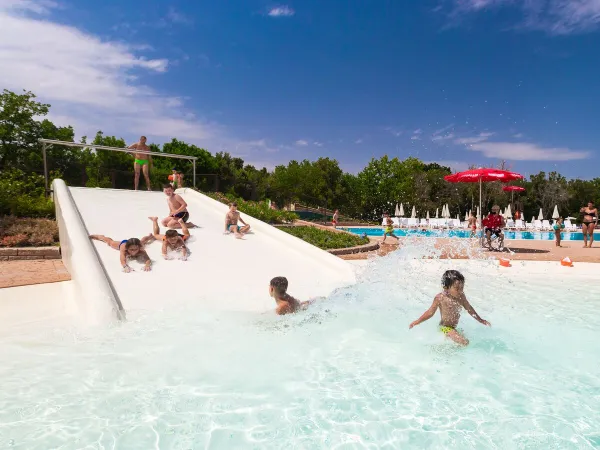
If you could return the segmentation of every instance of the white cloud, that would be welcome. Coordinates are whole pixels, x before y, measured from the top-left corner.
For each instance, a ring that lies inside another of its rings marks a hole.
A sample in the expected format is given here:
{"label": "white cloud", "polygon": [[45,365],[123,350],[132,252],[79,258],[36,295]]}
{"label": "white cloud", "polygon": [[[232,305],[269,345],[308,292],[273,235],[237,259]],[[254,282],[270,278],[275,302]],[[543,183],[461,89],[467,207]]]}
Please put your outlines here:
{"label": "white cloud", "polygon": [[500,142],[481,142],[470,146],[470,150],[479,151],[489,158],[493,158],[522,161],[565,161],[586,159],[590,156],[590,152],[584,151],[575,151],[568,148],[555,148],[543,147],[535,144],[520,142],[522,143]]}
{"label": "white cloud", "polygon": [[314,144],[312,145],[314,145],[318,147],[323,147],[324,144],[321,142],[316,141],[312,143]]}
{"label": "white cloud", "polygon": [[183,14],[179,12],[174,8],[170,7],[167,14],[167,19],[171,22],[175,24],[189,25],[193,23],[193,22],[190,18]]}
{"label": "white cloud", "polygon": [[414,130],[413,134],[418,135],[422,133],[422,130],[421,129],[417,129],[415,130]]}
{"label": "white cloud", "polygon": [[431,139],[434,142],[440,142],[453,139],[456,136],[452,133],[447,133],[449,134],[441,135],[433,135]]}
{"label": "white cloud", "polygon": [[488,140],[488,138],[494,135],[494,133],[483,132],[478,135],[474,137],[462,138],[457,139],[454,141],[456,144],[467,145],[474,144]]}
{"label": "white cloud", "polygon": [[355,144],[359,144],[363,143],[363,140],[361,139],[357,139],[355,142]]}
{"label": "white cloud", "polygon": [[421,139],[420,135],[422,134],[422,130],[421,129],[417,129],[413,131],[413,137],[412,135],[411,140],[419,140]]}
{"label": "white cloud", "polygon": [[411,140],[420,140],[421,138],[417,135],[413,135],[411,138]]}
{"label": "white cloud", "polygon": [[553,35],[562,35],[594,31],[600,27],[600,0],[525,0],[521,1],[511,0],[453,0],[454,7],[451,14],[452,18],[456,19],[466,14],[478,12],[494,8],[512,7],[521,9],[523,19],[519,27],[528,29],[541,30]]}
{"label": "white cloud", "polygon": [[393,135],[397,137],[401,136],[404,132],[403,130],[399,130],[391,127],[385,127],[384,130],[389,132]]}
{"label": "white cloud", "polygon": [[296,146],[307,146],[310,144],[305,140],[297,140],[295,143]]}
{"label": "white cloud", "polygon": [[489,141],[489,138],[495,133],[480,133],[478,136],[470,138],[462,138],[454,141],[458,144],[464,144],[470,150],[480,152],[487,157],[507,160],[526,161],[565,161],[585,159],[591,156],[589,151],[575,151],[568,148],[549,147],[545,147],[535,144],[524,142],[499,142]]}
{"label": "white cloud", "polygon": [[78,136],[94,136],[97,130],[131,139],[143,134],[148,136],[151,141],[162,143],[175,136],[213,151],[266,152],[273,148],[265,140],[247,141],[231,136],[223,126],[213,122],[197,119],[194,113],[186,109],[183,98],[156,91],[139,80],[148,74],[164,74],[169,67],[169,60],[162,58],[147,58],[142,52],[148,47],[104,40],[77,28],[52,21],[51,11],[57,3],[41,0],[0,0],[0,68],[0,86],[19,93],[24,89],[33,91],[40,100],[52,104],[49,118],[59,125],[73,125]]}
{"label": "white cloud", "polygon": [[513,138],[520,139],[518,138],[522,138],[524,137],[523,133],[516,133],[518,134],[514,134],[513,137]]}
{"label": "white cloud", "polygon": [[454,124],[451,124],[447,126],[442,128],[435,131],[434,132],[432,136],[436,136],[440,135],[454,127]]}
{"label": "white cloud", "polygon": [[288,17],[292,16],[296,13],[295,12],[291,7],[284,5],[280,6],[279,6],[271,8],[268,13],[268,16],[273,17]]}

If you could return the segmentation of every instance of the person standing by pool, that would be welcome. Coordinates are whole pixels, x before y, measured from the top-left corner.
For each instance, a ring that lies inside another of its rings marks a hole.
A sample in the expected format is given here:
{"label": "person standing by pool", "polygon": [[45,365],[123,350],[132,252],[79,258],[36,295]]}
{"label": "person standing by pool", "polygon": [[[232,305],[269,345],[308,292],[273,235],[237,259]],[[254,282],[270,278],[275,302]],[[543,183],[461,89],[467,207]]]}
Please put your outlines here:
{"label": "person standing by pool", "polygon": [[409,329],[433,317],[439,307],[441,318],[439,325],[439,329],[445,336],[458,344],[466,346],[470,343],[467,338],[456,328],[460,319],[461,308],[463,308],[476,320],[480,323],[487,326],[492,326],[489,322],[481,318],[468,301],[464,293],[465,278],[459,271],[453,270],[447,270],[442,277],[442,285],[443,291],[436,296],[430,308],[418,319],[414,321],[409,325]]}
{"label": "person standing by pool", "polygon": [[339,215],[339,210],[336,209],[333,215],[332,222],[333,229],[334,228],[338,227],[337,226]]}
{"label": "person standing by pool", "polygon": [[[584,248],[591,248],[594,240],[594,231],[598,218],[598,211],[593,202],[589,200],[587,207],[582,207],[580,211],[583,217],[582,225],[582,229],[584,241]],[[589,245],[588,242],[588,236],[589,238]]]}
{"label": "person standing by pool", "polygon": [[475,237],[477,228],[477,221],[475,215],[471,212],[468,222],[468,226],[470,230],[471,228],[471,233],[470,238]]}
{"label": "person standing by pool", "polygon": [[382,244],[386,242],[385,241],[388,235],[395,238],[399,241],[399,239],[394,233],[394,226],[393,221],[389,215],[389,214],[385,213],[384,216],[385,226],[383,239]]}
{"label": "person standing by pool", "polygon": [[140,168],[143,172],[148,191],[152,190],[149,175],[149,169],[152,162],[151,155],[146,154],[151,150],[146,144],[147,137],[141,135],[139,142],[136,143],[129,146],[128,149],[133,149],[137,150],[134,154],[134,190],[138,190],[140,172]]}
{"label": "person standing by pool", "polygon": [[563,218],[559,217],[555,222],[553,226],[554,231],[555,235],[555,243],[557,247],[561,247],[561,231],[565,228],[565,224],[563,222]]}

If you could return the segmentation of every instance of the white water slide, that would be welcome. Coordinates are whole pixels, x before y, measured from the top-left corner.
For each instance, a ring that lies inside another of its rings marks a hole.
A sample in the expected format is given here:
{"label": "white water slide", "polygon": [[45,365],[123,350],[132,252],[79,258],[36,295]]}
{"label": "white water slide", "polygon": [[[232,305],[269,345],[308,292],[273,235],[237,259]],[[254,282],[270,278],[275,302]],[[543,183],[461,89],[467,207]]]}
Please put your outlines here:
{"label": "white water slide", "polygon": [[[190,253],[188,261],[162,259],[160,242],[149,243],[147,250],[153,262],[152,272],[143,272],[141,266],[133,263],[134,272],[126,274],[121,269],[118,252],[101,242],[89,241],[88,234],[102,234],[119,241],[133,237],[140,238],[152,232],[152,224],[148,216],[164,217],[169,214],[166,198],[162,192],[133,191],[92,188],[70,188],[61,180],[55,180],[53,186],[63,259],[71,274],[76,293],[73,306],[87,322],[101,323],[116,317],[122,319],[135,317],[144,311],[163,310],[192,302],[211,309],[260,312],[274,309],[275,304],[268,294],[269,280],[275,276],[286,276],[289,281],[289,293],[301,299],[327,295],[337,288],[353,283],[355,279],[354,269],[350,264],[297,238],[242,213],[242,218],[252,226],[252,231],[242,241],[224,233],[224,222],[227,206],[193,190],[184,188],[177,191],[187,202],[191,221],[199,227],[189,230],[192,236],[188,242]],[[161,227],[162,234],[167,230]]]}

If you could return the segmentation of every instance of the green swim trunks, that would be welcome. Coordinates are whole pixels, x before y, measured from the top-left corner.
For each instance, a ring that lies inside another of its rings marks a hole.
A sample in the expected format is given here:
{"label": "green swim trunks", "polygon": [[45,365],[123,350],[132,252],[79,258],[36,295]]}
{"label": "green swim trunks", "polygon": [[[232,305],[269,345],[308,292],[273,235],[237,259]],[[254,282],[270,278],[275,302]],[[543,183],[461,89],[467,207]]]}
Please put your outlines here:
{"label": "green swim trunks", "polygon": [[394,233],[394,228],[392,227],[386,227],[385,229],[385,233],[391,234]]}
{"label": "green swim trunks", "polygon": [[149,161],[145,159],[135,159],[135,163],[136,163],[142,166],[149,163]]}
{"label": "green swim trunks", "polygon": [[455,331],[455,328],[447,326],[440,326],[439,329],[443,334],[447,334],[452,331]]}

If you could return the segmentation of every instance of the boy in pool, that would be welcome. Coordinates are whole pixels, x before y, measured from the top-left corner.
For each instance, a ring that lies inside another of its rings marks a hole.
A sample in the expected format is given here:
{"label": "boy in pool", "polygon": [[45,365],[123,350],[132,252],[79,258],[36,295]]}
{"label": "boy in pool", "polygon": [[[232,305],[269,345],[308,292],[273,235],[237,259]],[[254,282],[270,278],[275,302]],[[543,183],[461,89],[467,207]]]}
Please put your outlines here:
{"label": "boy in pool", "polygon": [[385,243],[387,236],[393,237],[397,240],[400,240],[399,239],[394,233],[394,226],[393,221],[390,217],[389,214],[385,213],[384,216],[385,224],[384,235],[383,239],[382,244]]}
{"label": "boy in pool", "polygon": [[442,333],[455,342],[465,346],[469,344],[468,339],[461,334],[456,328],[459,322],[461,309],[463,308],[476,320],[482,324],[488,326],[492,326],[489,322],[481,318],[467,300],[464,291],[465,280],[463,275],[459,272],[455,270],[448,270],[443,274],[442,281],[443,292],[439,293],[435,298],[431,306],[421,317],[410,324],[409,329],[433,317],[437,309],[440,309],[441,318],[439,326]]}
{"label": "boy in pool", "polygon": [[269,290],[269,295],[275,299],[277,306],[275,310],[276,314],[283,315],[298,312],[296,311],[305,309],[313,302],[312,300],[301,302],[291,296],[287,293],[288,281],[286,277],[275,277],[270,281]]}
{"label": "boy in pool", "polygon": [[101,241],[105,243],[114,249],[119,250],[120,254],[120,261],[124,272],[129,274],[133,269],[126,263],[130,258],[144,263],[143,271],[150,271],[151,269],[152,262],[144,249],[144,245],[153,240],[152,234],[141,239],[131,238],[127,240],[123,240],[119,242],[102,235],[90,235],[90,239]]}
{"label": "boy in pool", "polygon": [[183,231],[183,235],[179,234],[176,230],[171,229],[166,231],[164,235],[160,233],[160,229],[158,223],[158,217],[148,217],[153,223],[153,233],[152,235],[155,239],[163,242],[162,253],[164,259],[171,259],[168,255],[168,250],[177,251],[182,251],[182,260],[187,261],[188,251],[185,242],[189,239],[190,235],[188,228],[181,217],[178,221]]}

